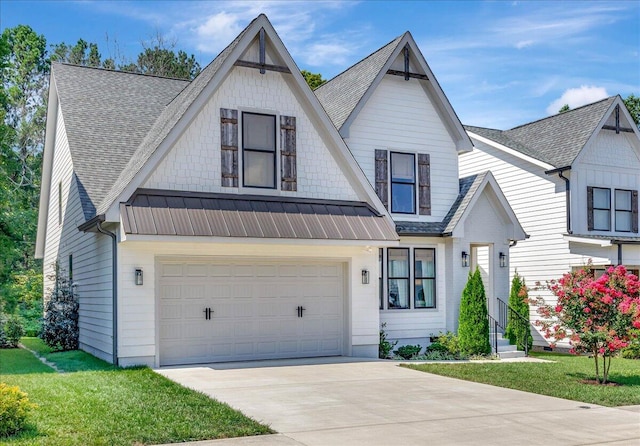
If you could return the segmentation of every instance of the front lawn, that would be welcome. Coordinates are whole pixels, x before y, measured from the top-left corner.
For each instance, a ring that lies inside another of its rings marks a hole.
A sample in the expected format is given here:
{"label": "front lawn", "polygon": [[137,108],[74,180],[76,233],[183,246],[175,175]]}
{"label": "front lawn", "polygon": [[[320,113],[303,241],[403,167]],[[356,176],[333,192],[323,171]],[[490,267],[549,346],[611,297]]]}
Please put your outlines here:
{"label": "front lawn", "polygon": [[552,363],[517,362],[503,363],[499,361],[488,363],[465,363],[411,364],[402,366],[425,372],[534,393],[607,406],[640,405],[640,360],[613,358],[609,379],[620,386],[608,386],[585,384],[580,381],[594,378],[594,362],[592,358],[578,356],[535,352],[531,356],[555,362]]}
{"label": "front lawn", "polygon": [[30,426],[18,436],[2,439],[12,445],[116,445],[153,444],[265,434],[272,430],[250,419],[226,405],[213,400],[203,394],[184,388],[146,368],[116,368],[83,352],[52,353],[37,339],[23,339],[24,344],[40,353],[66,373],[56,373],[26,350],[20,349],[0,350],[0,381],[19,386],[39,407],[29,415]]}

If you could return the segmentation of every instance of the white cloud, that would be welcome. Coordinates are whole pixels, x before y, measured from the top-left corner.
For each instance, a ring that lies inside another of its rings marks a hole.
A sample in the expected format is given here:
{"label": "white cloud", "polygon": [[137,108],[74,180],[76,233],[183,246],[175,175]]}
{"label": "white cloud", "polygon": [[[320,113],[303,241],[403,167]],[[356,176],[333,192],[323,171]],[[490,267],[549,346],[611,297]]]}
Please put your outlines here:
{"label": "white cloud", "polygon": [[219,51],[227,45],[241,32],[242,28],[240,22],[242,18],[235,14],[229,13],[223,11],[209,16],[204,22],[196,26],[194,30],[196,38],[196,48],[206,53],[214,53]]}
{"label": "white cloud", "polygon": [[578,88],[571,88],[566,90],[561,97],[553,101],[546,110],[549,115],[556,114],[563,105],[567,104],[571,109],[603,99],[609,96],[606,89],[604,87],[590,86],[583,85]]}

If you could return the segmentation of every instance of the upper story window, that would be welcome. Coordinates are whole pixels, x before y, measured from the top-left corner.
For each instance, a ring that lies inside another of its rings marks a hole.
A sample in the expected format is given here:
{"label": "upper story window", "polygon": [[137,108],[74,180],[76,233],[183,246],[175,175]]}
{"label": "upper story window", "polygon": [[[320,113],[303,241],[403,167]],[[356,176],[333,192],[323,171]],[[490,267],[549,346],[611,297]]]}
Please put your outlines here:
{"label": "upper story window", "polygon": [[592,210],[593,214],[593,230],[611,231],[611,193],[610,189],[604,188],[597,188],[592,188],[593,200],[593,206]]}
{"label": "upper story window", "polygon": [[415,158],[414,154],[399,153],[391,152],[391,213],[416,214],[416,208],[415,197],[416,191],[416,179]]}
{"label": "upper story window", "polygon": [[613,189],[613,197],[611,188],[587,187],[587,199],[588,215],[587,222],[589,231],[611,231],[612,229],[617,232],[638,232],[638,190]]}
{"label": "upper story window", "polygon": [[632,222],[632,190],[621,190],[615,189],[615,230],[622,232],[631,232],[633,227]]}
{"label": "upper story window", "polygon": [[275,116],[271,115],[244,112],[242,115],[242,144],[243,186],[248,187],[267,188],[276,189],[276,131]]}

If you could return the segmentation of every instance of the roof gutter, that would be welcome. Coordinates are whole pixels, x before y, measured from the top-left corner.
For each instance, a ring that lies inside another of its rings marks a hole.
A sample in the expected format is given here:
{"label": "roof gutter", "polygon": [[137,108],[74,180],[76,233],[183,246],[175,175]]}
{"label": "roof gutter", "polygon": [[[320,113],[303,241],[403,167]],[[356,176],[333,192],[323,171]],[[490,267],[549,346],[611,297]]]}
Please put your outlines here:
{"label": "roof gutter", "polygon": [[112,360],[114,365],[118,366],[118,335],[117,312],[117,300],[118,295],[117,288],[117,237],[115,233],[109,231],[102,227],[105,220],[104,214],[100,214],[88,221],[78,227],[79,230],[85,232],[93,232],[94,227],[99,233],[109,236],[112,240]]}
{"label": "roof gutter", "polygon": [[570,183],[570,179],[564,176],[563,172],[571,170],[571,166],[566,166],[562,167],[546,171],[545,170],[545,174],[550,175],[557,173],[559,177],[565,181],[566,212],[567,230],[567,234],[572,234],[571,213],[571,200]]}

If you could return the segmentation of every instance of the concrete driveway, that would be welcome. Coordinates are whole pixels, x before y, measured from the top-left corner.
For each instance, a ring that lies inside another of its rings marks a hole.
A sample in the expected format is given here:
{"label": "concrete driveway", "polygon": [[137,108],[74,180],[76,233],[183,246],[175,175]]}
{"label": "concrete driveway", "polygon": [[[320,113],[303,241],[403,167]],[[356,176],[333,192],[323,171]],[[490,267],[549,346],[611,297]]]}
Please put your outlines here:
{"label": "concrete driveway", "polygon": [[352,358],[224,364],[177,368],[164,368],[156,371],[181,384],[203,392],[238,409],[249,416],[271,426],[279,435],[207,442],[201,444],[272,445],[500,445],[640,445],[640,413],[538,395],[432,375],[403,368],[389,361],[359,361]]}

